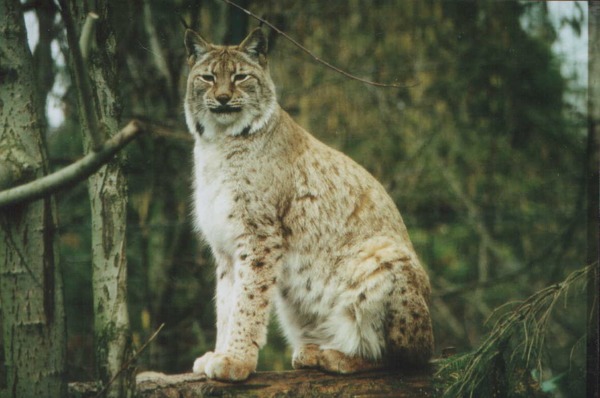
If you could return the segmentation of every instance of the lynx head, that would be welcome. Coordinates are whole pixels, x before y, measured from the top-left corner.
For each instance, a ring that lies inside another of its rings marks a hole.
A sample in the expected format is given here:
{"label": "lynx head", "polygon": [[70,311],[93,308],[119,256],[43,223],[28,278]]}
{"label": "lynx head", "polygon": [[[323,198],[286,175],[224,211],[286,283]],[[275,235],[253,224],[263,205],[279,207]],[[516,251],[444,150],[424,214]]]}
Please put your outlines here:
{"label": "lynx head", "polygon": [[187,84],[187,91],[184,105],[187,125],[196,138],[203,135],[208,138],[221,134],[231,135],[252,134],[264,127],[274,113],[277,106],[274,84],[270,76],[266,57],[267,47],[267,40],[260,28],[253,30],[238,46],[223,46],[210,44],[194,31],[188,29],[185,34],[185,40],[190,68]]}

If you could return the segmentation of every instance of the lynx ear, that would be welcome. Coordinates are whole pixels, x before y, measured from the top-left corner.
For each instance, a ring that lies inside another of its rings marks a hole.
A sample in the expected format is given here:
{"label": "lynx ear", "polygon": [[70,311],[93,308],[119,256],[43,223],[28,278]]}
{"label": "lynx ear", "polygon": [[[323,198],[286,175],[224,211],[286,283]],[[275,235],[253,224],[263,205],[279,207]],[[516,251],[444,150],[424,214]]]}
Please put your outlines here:
{"label": "lynx ear", "polygon": [[187,50],[188,56],[188,62],[191,66],[198,59],[203,55],[212,49],[212,46],[206,41],[198,34],[190,29],[187,29],[185,33],[185,45]]}
{"label": "lynx ear", "polygon": [[258,62],[262,65],[266,64],[266,58],[268,47],[267,40],[261,28],[256,28],[245,38],[239,46],[239,50],[245,52],[253,58],[258,60]]}

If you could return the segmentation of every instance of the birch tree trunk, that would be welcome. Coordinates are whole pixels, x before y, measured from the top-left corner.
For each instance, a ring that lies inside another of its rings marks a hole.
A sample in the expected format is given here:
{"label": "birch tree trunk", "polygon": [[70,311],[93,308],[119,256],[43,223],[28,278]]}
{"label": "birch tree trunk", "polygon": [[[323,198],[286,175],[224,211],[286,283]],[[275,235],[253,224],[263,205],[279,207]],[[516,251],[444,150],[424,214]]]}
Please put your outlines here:
{"label": "birch tree trunk", "polygon": [[[127,214],[127,184],[122,168],[123,153],[121,153],[94,175],[90,177],[88,186],[92,218],[92,245],[94,320],[97,367],[101,381],[106,384],[116,375],[131,354],[130,329],[127,302],[126,218]],[[117,95],[116,64],[116,38],[110,22],[110,9],[107,1],[98,1],[96,11],[100,16],[96,32],[97,47],[91,53],[89,70],[93,88],[98,97],[99,125],[109,138],[118,131],[119,103]],[[113,397],[131,396],[135,385],[132,372],[124,372],[122,376],[109,387],[106,396]]]}
{"label": "birch tree trunk", "polygon": [[[46,198],[24,205],[16,205],[0,211],[0,303],[3,327],[4,355],[3,361],[6,368],[6,380],[1,384],[0,395],[4,397],[38,397],[47,396],[60,397],[66,395],[65,364],[65,334],[62,281],[55,249],[55,214],[51,198]],[[0,87],[0,189],[43,176],[47,170],[45,147],[43,143],[40,103],[40,89],[34,85],[37,80],[33,71],[32,56],[28,48],[20,2],[16,0],[0,0]]]}
{"label": "birch tree trunk", "polygon": [[[92,234],[92,276],[96,365],[98,376],[104,386],[111,383],[106,390],[106,397],[123,397],[133,395],[134,383],[132,371],[124,371],[116,380],[115,378],[131,354],[131,343],[127,301],[127,269],[125,233],[126,229],[127,191],[126,180],[121,166],[124,155],[120,154],[88,179],[88,188],[91,210]],[[74,73],[82,86],[90,83],[90,95],[86,95],[80,88],[79,103],[81,119],[84,128],[89,134],[84,134],[84,145],[87,152],[95,149],[93,132],[97,128],[96,134],[109,138],[118,132],[120,106],[117,95],[116,52],[116,41],[111,21],[110,5],[108,1],[101,0],[94,2],[94,9],[61,0],[72,56],[80,60],[73,59]],[[84,50],[88,56],[86,60],[82,59],[77,38],[78,26],[82,26],[88,11],[94,11],[98,16],[95,35],[91,37],[91,43],[80,43],[84,46],[91,45]]]}

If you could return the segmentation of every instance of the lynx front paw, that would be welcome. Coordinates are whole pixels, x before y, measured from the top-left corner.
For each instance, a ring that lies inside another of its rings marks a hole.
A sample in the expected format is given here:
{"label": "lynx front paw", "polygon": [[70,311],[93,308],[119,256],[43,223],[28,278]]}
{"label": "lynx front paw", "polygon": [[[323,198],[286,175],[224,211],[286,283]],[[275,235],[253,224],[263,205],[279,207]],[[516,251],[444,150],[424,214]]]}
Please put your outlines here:
{"label": "lynx front paw", "polygon": [[226,354],[212,353],[203,365],[202,360],[209,354],[207,354],[195,361],[204,367],[204,372],[208,378],[223,381],[242,381],[248,378],[251,373],[255,371],[256,367],[256,363],[242,361]]}
{"label": "lynx front paw", "polygon": [[194,361],[193,368],[193,373],[202,374],[206,374],[205,370],[207,362],[214,356],[214,352],[206,352],[204,355],[198,358]]}

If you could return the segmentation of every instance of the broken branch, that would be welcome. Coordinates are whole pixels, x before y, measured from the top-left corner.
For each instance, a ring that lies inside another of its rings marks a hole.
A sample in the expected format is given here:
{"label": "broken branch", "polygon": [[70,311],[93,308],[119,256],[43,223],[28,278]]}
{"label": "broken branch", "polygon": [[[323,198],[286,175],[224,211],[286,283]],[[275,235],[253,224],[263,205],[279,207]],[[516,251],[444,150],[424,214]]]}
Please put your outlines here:
{"label": "broken branch", "polygon": [[91,152],[80,160],[56,172],[26,184],[2,191],[0,191],[0,208],[37,199],[53,193],[59,190],[75,184],[87,178],[110,160],[122,148],[140,133],[144,130],[143,126],[139,121],[133,120],[114,136],[105,142],[103,146],[96,152]]}

